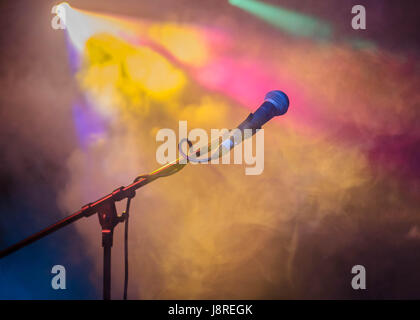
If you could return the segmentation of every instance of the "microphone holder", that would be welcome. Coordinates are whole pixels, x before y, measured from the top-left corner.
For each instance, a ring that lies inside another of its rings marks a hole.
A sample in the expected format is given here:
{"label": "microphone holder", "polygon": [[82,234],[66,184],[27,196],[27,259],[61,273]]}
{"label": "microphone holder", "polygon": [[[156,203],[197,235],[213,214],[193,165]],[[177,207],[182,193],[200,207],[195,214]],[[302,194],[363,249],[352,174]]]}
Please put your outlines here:
{"label": "microphone holder", "polygon": [[173,174],[181,170],[187,163],[181,163],[179,158],[165,165],[149,174],[140,176],[135,179],[133,183],[125,187],[118,188],[109,194],[92,203],[83,206],[80,210],[35,234],[1,251],[0,252],[0,259],[64,227],[84,217],[89,217],[97,212],[102,231],[103,261],[103,300],[111,300],[111,251],[113,243],[113,232],[116,225],[121,222],[125,221],[128,212],[124,213],[120,216],[118,216],[115,203],[124,199],[130,200],[135,197],[136,190],[153,181],[161,177],[165,177]]}

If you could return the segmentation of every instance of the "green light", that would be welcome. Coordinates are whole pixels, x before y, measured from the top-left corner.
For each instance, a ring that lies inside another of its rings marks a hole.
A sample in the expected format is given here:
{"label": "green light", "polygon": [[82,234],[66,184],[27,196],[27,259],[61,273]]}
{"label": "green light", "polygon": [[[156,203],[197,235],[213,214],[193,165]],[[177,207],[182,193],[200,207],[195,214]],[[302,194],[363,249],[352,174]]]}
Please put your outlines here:
{"label": "green light", "polygon": [[229,0],[229,3],[255,15],[274,26],[279,28],[286,32],[296,36],[307,37],[324,40],[330,38],[332,34],[332,29],[329,24],[321,20],[286,9],[276,6],[253,0]]}
{"label": "green light", "polygon": [[376,49],[376,45],[372,42],[371,41],[358,38],[347,38],[347,43],[353,47],[355,49],[368,50],[372,50]]}

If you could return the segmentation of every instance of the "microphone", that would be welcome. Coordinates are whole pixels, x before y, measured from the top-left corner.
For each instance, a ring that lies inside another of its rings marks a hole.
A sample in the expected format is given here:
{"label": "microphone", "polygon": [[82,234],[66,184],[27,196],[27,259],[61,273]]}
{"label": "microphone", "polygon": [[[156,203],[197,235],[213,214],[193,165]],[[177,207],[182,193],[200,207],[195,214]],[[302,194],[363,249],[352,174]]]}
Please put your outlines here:
{"label": "microphone", "polygon": [[[274,90],[267,93],[261,106],[253,113],[249,114],[247,118],[238,126],[231,137],[222,142],[221,147],[228,150],[232,149],[235,145],[239,144],[243,140],[255,134],[257,130],[261,128],[264,124],[276,116],[282,115],[287,112],[289,105],[289,100],[287,95],[283,92],[279,90]],[[246,128],[251,130],[251,135],[247,132],[245,132]]]}
{"label": "microphone", "polygon": [[220,157],[224,154],[232,149],[236,145],[255,134],[263,125],[274,117],[285,114],[287,112],[289,105],[289,100],[287,95],[283,92],[279,90],[274,90],[267,93],[261,106],[253,113],[249,114],[247,118],[235,129],[232,130],[230,137],[221,143],[214,154],[206,159],[199,159],[195,158],[208,153],[212,150],[213,142],[210,142],[206,147],[202,147],[195,151],[193,151],[188,157],[182,150],[180,141],[179,150],[182,155],[190,161],[195,162],[206,162],[212,159],[213,156]]}

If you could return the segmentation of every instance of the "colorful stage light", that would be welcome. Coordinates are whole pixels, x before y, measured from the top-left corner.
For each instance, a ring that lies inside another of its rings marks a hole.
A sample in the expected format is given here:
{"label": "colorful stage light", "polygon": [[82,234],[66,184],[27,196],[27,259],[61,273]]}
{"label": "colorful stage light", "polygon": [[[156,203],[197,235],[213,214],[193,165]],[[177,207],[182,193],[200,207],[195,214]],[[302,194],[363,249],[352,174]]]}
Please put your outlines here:
{"label": "colorful stage light", "polygon": [[229,0],[230,4],[238,7],[260,18],[287,33],[294,36],[307,37],[321,40],[330,38],[332,34],[332,27],[327,22],[288,9],[254,0]]}
{"label": "colorful stage light", "polygon": [[[187,8],[197,13],[196,25],[181,17],[177,22],[167,18],[174,13],[151,2],[160,20],[144,20],[142,7],[144,2],[129,1],[138,11],[138,18],[101,14],[72,8],[67,4],[59,5],[59,14],[66,22],[66,30],[46,30],[57,35],[66,31],[72,74],[61,67],[49,76],[32,70],[28,77],[10,68],[5,78],[19,74],[19,81],[8,81],[6,98],[11,97],[15,86],[18,98],[23,93],[33,113],[22,117],[18,108],[12,120],[29,119],[30,126],[19,126],[31,138],[24,139],[45,149],[45,157],[66,168],[66,184],[60,185],[58,201],[60,208],[70,211],[119,185],[125,185],[136,175],[156,167],[156,133],[162,128],[178,129],[179,120],[187,120],[189,128],[232,128],[258,106],[267,91],[283,89],[291,99],[288,114],[265,125],[265,167],[261,176],[245,176],[243,168],[235,166],[191,166],[178,177],[162,181],[139,192],[131,212],[133,229],[130,262],[130,298],[163,299],[243,299],[312,297],[331,285],[327,276],[317,289],[308,294],[307,279],[312,279],[315,269],[327,275],[337,267],[322,257],[337,255],[343,264],[338,279],[350,274],[347,249],[356,243],[356,251],[374,255],[377,250],[363,251],[370,243],[360,238],[388,240],[388,227],[396,225],[398,230],[388,242],[399,244],[414,240],[418,233],[416,223],[419,210],[419,114],[418,65],[416,57],[372,47],[354,38],[340,40],[330,24],[322,20],[258,1],[230,1],[231,4],[248,11],[250,15],[235,9],[213,24],[209,23],[209,11],[197,4]],[[96,221],[76,225],[87,253],[100,264]],[[246,23],[253,17],[260,18],[274,26],[273,33]],[[59,158],[50,149],[52,141],[59,144],[68,140],[72,141]],[[37,99],[52,103],[65,122],[58,121],[45,103],[36,103]],[[50,57],[52,48],[36,40],[43,58]],[[38,138],[38,127],[48,129],[44,139]],[[18,148],[28,147],[28,142],[19,144],[19,139],[12,139]],[[58,104],[54,98],[59,94],[69,98]],[[24,157],[23,176],[30,174]],[[332,22],[340,15],[328,12]],[[55,40],[53,49],[64,45]],[[115,271],[115,281],[124,273]],[[72,113],[65,108],[73,102]],[[77,82],[78,91],[70,86]],[[123,9],[115,4],[115,12]],[[102,3],[96,0],[98,11]],[[76,262],[80,252],[74,252]]]}

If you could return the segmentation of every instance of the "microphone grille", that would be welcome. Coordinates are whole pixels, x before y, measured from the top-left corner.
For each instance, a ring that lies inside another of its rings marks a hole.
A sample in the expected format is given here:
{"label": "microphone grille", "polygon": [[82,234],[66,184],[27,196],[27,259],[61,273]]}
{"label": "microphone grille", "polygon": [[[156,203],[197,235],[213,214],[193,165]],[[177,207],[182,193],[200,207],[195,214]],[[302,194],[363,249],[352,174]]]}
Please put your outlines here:
{"label": "microphone grille", "polygon": [[287,95],[283,92],[279,90],[274,90],[267,93],[264,100],[273,104],[276,110],[276,116],[284,114],[287,112],[289,105],[289,99]]}

